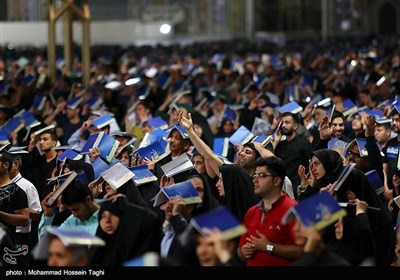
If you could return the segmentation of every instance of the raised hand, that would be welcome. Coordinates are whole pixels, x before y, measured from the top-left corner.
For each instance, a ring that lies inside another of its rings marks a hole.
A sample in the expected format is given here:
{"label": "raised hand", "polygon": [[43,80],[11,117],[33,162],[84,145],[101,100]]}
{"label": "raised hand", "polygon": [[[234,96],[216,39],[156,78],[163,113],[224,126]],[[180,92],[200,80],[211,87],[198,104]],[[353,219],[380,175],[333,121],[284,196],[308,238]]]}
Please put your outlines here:
{"label": "raised hand", "polygon": [[325,115],[319,127],[319,131],[321,140],[326,140],[330,139],[333,133],[333,131],[331,127],[330,129],[329,122],[329,117],[326,115]]}

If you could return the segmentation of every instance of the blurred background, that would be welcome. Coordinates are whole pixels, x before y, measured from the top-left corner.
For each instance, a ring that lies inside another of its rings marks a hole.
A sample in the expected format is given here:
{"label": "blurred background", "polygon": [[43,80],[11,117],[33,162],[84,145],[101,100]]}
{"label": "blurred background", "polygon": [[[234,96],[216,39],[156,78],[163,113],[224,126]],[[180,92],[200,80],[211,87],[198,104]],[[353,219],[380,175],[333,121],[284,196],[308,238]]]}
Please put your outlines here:
{"label": "blurred background", "polygon": [[[280,45],[302,40],[327,43],[338,40],[380,38],[396,40],[400,29],[398,17],[400,13],[400,0],[226,0],[89,0],[91,20],[90,25],[91,45],[119,45],[124,46],[150,44],[181,44],[204,41],[240,39],[270,41]],[[37,47],[46,45],[48,40],[48,0],[0,0],[0,45],[29,45]],[[73,41],[77,44],[82,44],[82,23],[74,19]],[[57,23],[57,44],[63,44],[63,15]],[[82,0],[70,0],[78,6],[82,5]],[[59,7],[66,1],[56,0],[55,5]]]}

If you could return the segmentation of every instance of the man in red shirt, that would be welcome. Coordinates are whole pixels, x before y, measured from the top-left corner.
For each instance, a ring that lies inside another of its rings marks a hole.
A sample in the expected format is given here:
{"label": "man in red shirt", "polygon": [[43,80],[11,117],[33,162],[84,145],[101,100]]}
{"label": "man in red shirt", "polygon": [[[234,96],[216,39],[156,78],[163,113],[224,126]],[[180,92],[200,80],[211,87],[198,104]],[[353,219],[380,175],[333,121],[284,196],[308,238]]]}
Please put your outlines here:
{"label": "man in red shirt", "polygon": [[292,228],[294,223],[283,225],[281,221],[283,216],[291,206],[295,205],[298,203],[282,192],[282,187],[286,173],[285,165],[282,159],[274,156],[258,159],[256,170],[253,176],[254,191],[256,195],[263,199],[248,210],[244,218],[243,224],[249,231],[241,236],[238,251],[239,258],[246,262],[246,266],[289,266],[293,260],[295,260],[302,255],[302,246],[295,245],[295,240]]}

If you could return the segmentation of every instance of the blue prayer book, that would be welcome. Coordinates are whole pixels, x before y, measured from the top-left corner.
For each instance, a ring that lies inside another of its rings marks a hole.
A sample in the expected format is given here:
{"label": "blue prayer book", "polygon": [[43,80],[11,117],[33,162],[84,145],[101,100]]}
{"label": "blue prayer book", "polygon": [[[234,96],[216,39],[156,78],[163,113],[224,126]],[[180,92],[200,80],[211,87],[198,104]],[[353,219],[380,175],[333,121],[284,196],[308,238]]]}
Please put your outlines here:
{"label": "blue prayer book", "polygon": [[202,201],[197,191],[191,181],[185,181],[173,185],[162,187],[154,198],[154,202],[153,206],[156,207],[162,204],[176,196],[180,196],[183,200],[185,204],[201,203]]}
{"label": "blue prayer book", "polygon": [[344,108],[343,115],[346,117],[357,112],[358,108],[357,107],[352,101],[351,99],[347,99],[343,101],[343,106]]}
{"label": "blue prayer book", "polygon": [[246,227],[226,208],[221,206],[213,210],[200,215],[196,216],[191,219],[191,223],[196,230],[204,236],[208,236],[204,231],[205,229],[212,230],[214,227],[220,230],[224,239],[229,240],[237,237],[247,232]]}
{"label": "blue prayer book", "polygon": [[100,129],[108,125],[113,121],[113,117],[108,114],[103,114],[105,115],[100,116],[92,121],[92,125],[99,129]]}
{"label": "blue prayer book", "polygon": [[82,158],[82,155],[72,149],[66,149],[64,152],[59,155],[58,155],[57,159],[60,161],[64,161],[67,158],[74,160],[78,160]]}
{"label": "blue prayer book", "polygon": [[137,152],[140,156],[143,159],[147,158],[152,160],[156,162],[160,160],[169,154],[169,152],[163,144],[164,140],[159,140],[147,146],[139,148]]}
{"label": "blue prayer book", "polygon": [[81,151],[82,154],[89,153],[91,148],[96,147],[99,149],[100,153],[100,157],[101,157],[110,163],[118,148],[120,142],[106,133],[102,131],[103,132],[95,133],[90,135]]}
{"label": "blue prayer book", "polygon": [[342,208],[334,198],[327,191],[322,191],[305,199],[295,206],[292,206],[285,214],[282,219],[283,224],[286,224],[295,217],[303,226],[308,227],[313,226],[318,231],[333,223],[342,217],[346,216],[347,214],[346,210]]}
{"label": "blue prayer book", "polygon": [[358,147],[360,152],[360,157],[366,157],[368,156],[368,152],[365,146],[366,144],[366,138],[357,138],[355,139],[349,143],[346,150],[351,150],[354,145],[357,144]]}
{"label": "blue prayer book", "polygon": [[334,191],[338,191],[341,186],[347,178],[354,168],[356,164],[354,163],[349,163],[342,168],[342,170],[333,184],[334,186]]}
{"label": "blue prayer book", "polygon": [[101,157],[99,157],[94,161],[93,160],[92,165],[94,172],[94,177],[95,179],[99,178],[100,174],[104,171],[109,167],[109,164],[104,161]]}
{"label": "blue prayer book", "polygon": [[[75,171],[71,171],[71,172],[66,173],[56,177],[56,180],[59,185],[57,188],[49,198],[47,202],[49,204],[47,205],[52,205],[58,198],[70,183],[77,177],[77,173]],[[50,183],[52,178],[51,177],[48,183]]]}
{"label": "blue prayer book", "polygon": [[296,114],[302,111],[303,109],[297,102],[293,101],[290,102],[282,106],[278,109],[279,113],[282,114],[286,112],[290,112],[294,114]]}
{"label": "blue prayer book", "polygon": [[8,132],[4,130],[0,130],[0,145],[4,145],[10,143],[8,137]]}
{"label": "blue prayer book", "polygon": [[145,164],[141,164],[143,165],[140,165],[132,167],[128,167],[128,168],[134,175],[134,177],[132,179],[135,185],[137,186],[151,182],[154,182],[158,180],[158,178],[149,170],[147,165]]}
{"label": "blue prayer book", "polygon": [[379,175],[376,170],[372,170],[365,173],[365,174],[370,184],[374,190],[378,195],[384,192],[384,185],[382,179]]}
{"label": "blue prayer book", "polygon": [[219,155],[217,156],[227,157],[229,145],[229,138],[227,137],[223,138],[223,137],[219,138],[214,138],[213,145],[213,150],[214,154]]}
{"label": "blue prayer book", "polygon": [[254,136],[245,126],[241,125],[231,136],[229,139],[230,142],[234,145],[244,144],[250,141]]}
{"label": "blue prayer book", "polygon": [[163,119],[159,116],[152,118],[148,120],[148,126],[151,127],[156,128],[167,129],[168,127],[168,125],[164,119]]}
{"label": "blue prayer book", "polygon": [[35,97],[34,97],[32,105],[36,110],[41,111],[43,109],[45,102],[47,98],[46,96],[39,95],[35,95]]}
{"label": "blue prayer book", "polygon": [[28,74],[21,80],[21,84],[26,86],[30,86],[34,81],[35,80],[35,76],[32,74]]}
{"label": "blue prayer book", "polygon": [[25,127],[27,128],[36,126],[40,124],[41,124],[32,113],[23,109],[14,116],[17,117],[23,122]]}
{"label": "blue prayer book", "polygon": [[2,127],[2,130],[6,131],[9,133],[13,132],[17,133],[24,127],[24,123],[22,122],[20,118],[16,117],[12,117],[14,118],[9,119],[6,124]]}

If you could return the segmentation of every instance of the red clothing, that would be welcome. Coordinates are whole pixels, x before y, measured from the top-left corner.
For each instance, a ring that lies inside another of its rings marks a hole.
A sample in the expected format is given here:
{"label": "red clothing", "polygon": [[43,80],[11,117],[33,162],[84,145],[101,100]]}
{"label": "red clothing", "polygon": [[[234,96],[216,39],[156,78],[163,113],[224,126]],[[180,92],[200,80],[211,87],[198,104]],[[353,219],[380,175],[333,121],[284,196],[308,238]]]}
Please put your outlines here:
{"label": "red clothing", "polygon": [[[246,238],[250,236],[250,235],[257,236],[256,231],[257,230],[264,234],[270,242],[277,244],[288,245],[295,244],[295,240],[292,228],[293,226],[293,222],[287,225],[283,225],[281,222],[283,216],[292,205],[297,205],[297,202],[286,195],[282,195],[276,202],[272,204],[272,208],[268,212],[264,214],[262,209],[263,205],[263,201],[250,208],[245,215],[243,224],[249,231],[241,236],[239,246],[243,246],[247,243]],[[246,266],[290,266],[292,261],[287,259],[282,258],[273,254],[269,254],[265,251],[256,251],[252,258],[246,260]]]}

